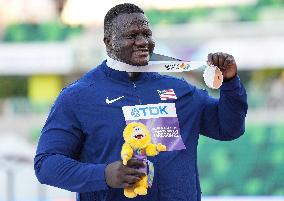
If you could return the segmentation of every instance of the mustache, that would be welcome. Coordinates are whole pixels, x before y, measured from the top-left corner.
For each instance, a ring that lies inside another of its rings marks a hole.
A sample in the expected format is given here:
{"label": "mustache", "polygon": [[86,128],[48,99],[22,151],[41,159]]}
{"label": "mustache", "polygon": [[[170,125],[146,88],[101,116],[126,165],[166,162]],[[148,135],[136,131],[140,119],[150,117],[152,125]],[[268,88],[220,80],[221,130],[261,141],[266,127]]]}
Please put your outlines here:
{"label": "mustache", "polygon": [[133,51],[151,51],[147,48],[136,48],[138,49],[133,49]]}

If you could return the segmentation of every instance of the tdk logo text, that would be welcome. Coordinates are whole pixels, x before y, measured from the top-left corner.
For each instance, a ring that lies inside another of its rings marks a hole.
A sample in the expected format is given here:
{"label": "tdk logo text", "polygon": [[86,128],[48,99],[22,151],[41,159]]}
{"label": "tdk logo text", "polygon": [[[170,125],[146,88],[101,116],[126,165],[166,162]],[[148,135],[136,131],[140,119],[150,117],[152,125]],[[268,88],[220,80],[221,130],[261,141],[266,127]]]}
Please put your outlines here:
{"label": "tdk logo text", "polygon": [[123,106],[122,108],[124,116],[126,121],[129,120],[134,120],[147,119],[165,117],[177,117],[176,112],[175,103],[161,103],[157,104],[138,105],[132,106]]}
{"label": "tdk logo text", "polygon": [[147,107],[133,108],[131,112],[131,115],[134,117],[140,117],[141,115],[145,117],[145,116],[154,115],[167,115],[168,113],[166,109],[167,109],[167,106],[155,106],[151,107]]}

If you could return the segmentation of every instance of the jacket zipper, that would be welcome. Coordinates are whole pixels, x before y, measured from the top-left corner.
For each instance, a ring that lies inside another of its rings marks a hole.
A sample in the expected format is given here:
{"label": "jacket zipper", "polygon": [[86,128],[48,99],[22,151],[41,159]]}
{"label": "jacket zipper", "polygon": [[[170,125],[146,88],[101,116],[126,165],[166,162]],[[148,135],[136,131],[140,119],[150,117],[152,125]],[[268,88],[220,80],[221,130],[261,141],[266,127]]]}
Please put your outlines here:
{"label": "jacket zipper", "polygon": [[[142,102],[139,95],[137,95],[139,104],[142,105]],[[132,82],[133,86],[135,91],[137,92],[136,86],[135,82]]]}

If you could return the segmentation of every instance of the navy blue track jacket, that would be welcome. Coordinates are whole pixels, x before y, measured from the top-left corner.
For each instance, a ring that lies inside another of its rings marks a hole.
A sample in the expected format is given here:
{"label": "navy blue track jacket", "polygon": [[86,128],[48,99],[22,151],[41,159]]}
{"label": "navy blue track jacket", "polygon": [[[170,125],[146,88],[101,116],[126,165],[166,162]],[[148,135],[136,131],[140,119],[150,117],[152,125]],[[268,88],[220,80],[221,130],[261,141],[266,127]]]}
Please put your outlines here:
{"label": "navy blue track jacket", "polygon": [[[42,131],[35,158],[35,172],[38,180],[42,183],[54,186],[71,191],[77,192],[77,200],[84,201],[122,201],[126,200],[139,201],[199,201],[201,193],[197,167],[197,146],[200,133],[214,139],[225,141],[236,139],[244,133],[244,126],[247,109],[246,94],[238,76],[220,86],[220,99],[212,99],[205,90],[198,89],[181,79],[155,73],[141,73],[137,81],[131,82],[127,73],[108,68],[105,60],[103,63],[86,74],[80,79],[62,90],[51,110]],[[187,149],[177,151],[163,152],[157,156],[150,159],[154,163],[155,169],[154,181],[146,196],[138,196],[132,199],[126,198],[123,194],[123,189],[114,189],[107,186],[104,173],[106,165],[115,161],[121,160],[120,155],[121,148],[124,143],[122,133],[126,125],[121,107],[143,104],[153,104],[162,102],[174,102],[175,104],[180,127],[180,134]],[[157,90],[173,89],[178,99],[161,101]],[[106,98],[113,100],[121,96],[125,96],[110,104],[106,104]]]}

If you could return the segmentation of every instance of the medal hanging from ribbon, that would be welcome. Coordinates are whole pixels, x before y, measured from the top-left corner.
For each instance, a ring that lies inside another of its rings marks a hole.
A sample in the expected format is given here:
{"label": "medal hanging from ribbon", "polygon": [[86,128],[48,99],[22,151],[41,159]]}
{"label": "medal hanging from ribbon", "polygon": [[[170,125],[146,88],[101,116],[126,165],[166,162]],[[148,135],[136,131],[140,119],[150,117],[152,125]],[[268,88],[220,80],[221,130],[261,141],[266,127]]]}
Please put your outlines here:
{"label": "medal hanging from ribbon", "polygon": [[174,73],[181,72],[185,72],[201,68],[205,68],[204,73],[203,71],[203,76],[205,83],[208,87],[213,89],[217,89],[221,86],[223,81],[223,77],[222,73],[219,68],[213,65],[209,65],[204,61],[183,61],[159,54],[153,53],[149,62],[148,65],[142,66],[134,66],[115,60],[108,57],[107,60],[107,64],[110,68],[121,71],[132,72],[176,72]]}

